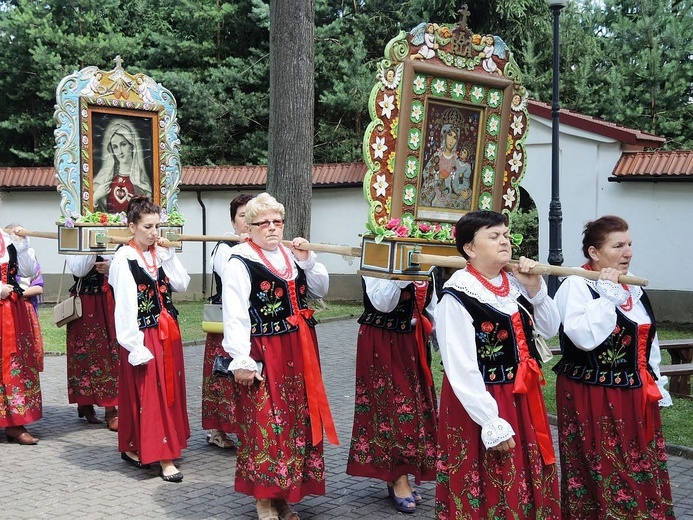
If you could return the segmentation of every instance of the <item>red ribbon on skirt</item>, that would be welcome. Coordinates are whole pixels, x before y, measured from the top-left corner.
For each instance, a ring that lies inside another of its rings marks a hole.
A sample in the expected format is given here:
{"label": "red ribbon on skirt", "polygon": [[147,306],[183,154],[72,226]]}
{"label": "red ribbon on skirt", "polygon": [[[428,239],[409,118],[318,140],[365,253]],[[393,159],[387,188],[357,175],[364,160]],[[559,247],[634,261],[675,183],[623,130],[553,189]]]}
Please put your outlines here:
{"label": "red ribbon on skirt", "polygon": [[526,395],[530,413],[544,463],[548,465],[557,463],[550,434],[550,427],[541,391],[541,387],[546,384],[541,368],[535,359],[531,357],[528,346],[520,313],[516,312],[511,317],[518,348],[520,360],[512,393]]}
{"label": "red ribbon on skirt", "polygon": [[662,398],[662,394],[652,376],[647,369],[648,361],[646,357],[647,349],[647,342],[649,335],[651,324],[640,324],[637,333],[638,337],[637,354],[639,374],[642,382],[642,402],[644,427],[647,443],[654,441],[654,422],[651,404],[659,402]]}
{"label": "red ribbon on skirt", "polygon": [[[15,323],[12,311],[12,301],[16,300],[16,293],[13,291],[7,298],[0,300],[0,332],[2,352],[2,375],[5,385],[9,384],[11,376],[11,361],[12,355],[16,353],[17,344],[16,339]],[[6,263],[0,266],[1,277],[2,283],[6,283],[7,278],[8,264]]]}
{"label": "red ribbon on skirt", "polygon": [[159,338],[162,342],[163,346],[165,386],[167,393],[167,404],[170,408],[175,400],[175,389],[174,380],[175,376],[173,358],[173,342],[181,339],[180,331],[177,323],[172,317],[163,305],[159,318],[158,326]]}
{"label": "red ribbon on skirt", "polygon": [[433,380],[431,370],[428,364],[428,354],[426,346],[426,340],[432,332],[433,326],[431,322],[423,313],[421,309],[425,309],[428,286],[428,282],[420,283],[414,282],[415,294],[415,311],[417,322],[415,325],[415,336],[418,348],[420,365],[424,374],[425,380],[428,387],[433,386]]}
{"label": "red ribbon on skirt", "polygon": [[[334,445],[339,445],[339,442],[328,401],[316,352],[316,347],[312,339],[312,334],[307,322],[313,315],[313,309],[300,309],[297,313],[287,318],[290,325],[298,327],[298,336],[301,348],[304,373],[311,425],[312,445],[317,446],[322,442],[323,438],[322,432],[324,427],[328,441]],[[289,282],[290,289],[295,287],[294,282]],[[292,295],[292,301],[296,301]]]}

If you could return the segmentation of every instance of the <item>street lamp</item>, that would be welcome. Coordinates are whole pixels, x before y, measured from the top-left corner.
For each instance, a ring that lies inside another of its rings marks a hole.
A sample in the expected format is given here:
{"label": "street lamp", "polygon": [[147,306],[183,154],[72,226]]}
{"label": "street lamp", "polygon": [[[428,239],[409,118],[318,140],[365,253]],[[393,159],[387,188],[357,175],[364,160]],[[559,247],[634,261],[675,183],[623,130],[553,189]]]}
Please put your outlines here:
{"label": "street lamp", "polygon": [[[552,156],[551,179],[551,199],[549,209],[549,249],[548,262],[552,265],[562,265],[563,261],[562,246],[562,212],[560,200],[559,179],[559,114],[560,110],[559,99],[559,64],[560,60],[559,49],[559,19],[561,9],[566,6],[567,0],[547,0],[548,6],[553,13],[553,64],[552,68],[553,80],[552,105]],[[558,277],[550,276],[548,282],[549,295],[553,297],[558,289]]]}

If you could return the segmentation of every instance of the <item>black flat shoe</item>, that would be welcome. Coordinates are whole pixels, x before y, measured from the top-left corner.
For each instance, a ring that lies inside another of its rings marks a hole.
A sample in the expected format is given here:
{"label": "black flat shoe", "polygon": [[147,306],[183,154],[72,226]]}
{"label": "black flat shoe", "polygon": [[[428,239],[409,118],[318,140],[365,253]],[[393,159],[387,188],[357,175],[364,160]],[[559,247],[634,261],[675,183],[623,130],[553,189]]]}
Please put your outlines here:
{"label": "black flat shoe", "polygon": [[133,466],[139,469],[146,469],[150,468],[150,464],[142,464],[142,462],[138,460],[132,458],[125,453],[127,452],[122,452],[121,455],[121,459],[127,462]]}
{"label": "black flat shoe", "polygon": [[159,475],[162,479],[163,480],[167,482],[181,482],[183,479],[183,475],[180,471],[172,475],[164,475],[163,470],[164,469],[161,469]]}

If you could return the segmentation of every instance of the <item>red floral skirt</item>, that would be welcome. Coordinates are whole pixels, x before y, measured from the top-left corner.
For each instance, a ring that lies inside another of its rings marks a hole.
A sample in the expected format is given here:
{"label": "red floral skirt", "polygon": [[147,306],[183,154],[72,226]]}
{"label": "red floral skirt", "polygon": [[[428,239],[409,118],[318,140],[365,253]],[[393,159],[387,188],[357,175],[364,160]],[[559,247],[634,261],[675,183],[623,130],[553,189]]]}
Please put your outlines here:
{"label": "red floral skirt", "polygon": [[174,401],[169,408],[167,401],[168,396],[164,366],[164,347],[158,336],[158,327],[144,329],[144,344],[155,357],[145,365],[132,366],[127,360],[129,352],[123,348],[120,348],[118,448],[120,452],[130,451],[137,452],[143,465],[158,461],[180,458],[183,447],[187,447],[187,439],[191,436],[187,413],[184,361],[181,340],[173,342],[172,354]]}
{"label": "red floral skirt", "polygon": [[357,347],[355,407],[353,428],[347,470],[350,475],[376,478],[391,482],[403,474],[413,474],[416,482],[435,479],[436,450],[436,400],[434,388],[426,385],[416,340],[414,333],[399,333],[367,325],[360,325]]}
{"label": "red floral skirt", "polygon": [[446,376],[441,393],[438,442],[439,446],[435,512],[437,518],[442,520],[462,518],[523,519],[560,519],[557,469],[555,464],[545,465],[540,452],[526,396],[512,393],[513,384],[487,384],[486,388],[498,404],[499,416],[508,422],[515,432],[515,448],[507,452],[486,449],[481,439],[481,427],[472,420],[455,395]]}
{"label": "red floral skirt", "polygon": [[82,306],[82,317],[67,324],[66,344],[67,360],[68,398],[69,403],[81,405],[114,406],[118,405],[118,375],[119,365],[118,354],[119,348],[116,337],[113,315],[113,304],[107,300],[112,297],[110,292],[99,294],[84,294],[80,295]]}
{"label": "red floral skirt", "polygon": [[[42,417],[42,397],[39,376],[40,366],[37,358],[33,332],[26,302],[20,299],[5,298],[0,305],[0,427],[4,428],[30,424]],[[6,353],[3,340],[7,340],[10,336],[13,331],[15,340]],[[9,364],[9,374],[6,379],[6,365]]]}
{"label": "red floral skirt", "polygon": [[557,399],[561,472],[562,510],[564,519],[640,518],[645,519],[674,519],[674,514],[660,412],[657,403],[650,404],[656,436],[652,442],[646,441],[641,388],[631,389],[613,388],[582,383],[560,375],[557,379]]}
{"label": "red floral skirt", "polygon": [[232,403],[233,385],[229,379],[217,377],[212,374],[214,360],[217,355],[228,356],[222,346],[223,334],[208,333],[206,338],[203,362],[202,401],[202,427],[207,430],[217,429],[227,433],[235,432],[235,426],[233,417],[234,411]]}
{"label": "red floral skirt", "polygon": [[[306,495],[325,495],[325,484],[323,442],[314,447],[311,441],[311,429],[303,366],[301,345],[297,331],[278,335],[251,338],[251,358],[265,363],[264,380],[249,387],[233,384],[232,406],[239,439],[236,461],[235,490],[259,499],[284,499],[290,502],[298,502]],[[317,348],[315,330],[311,329],[313,344]]]}
{"label": "red floral skirt", "polygon": [[36,365],[39,372],[42,372],[44,368],[44,356],[43,339],[39,319],[35,307],[30,299],[23,298],[22,300],[25,305],[31,326],[32,336],[33,334],[34,354],[36,361]]}

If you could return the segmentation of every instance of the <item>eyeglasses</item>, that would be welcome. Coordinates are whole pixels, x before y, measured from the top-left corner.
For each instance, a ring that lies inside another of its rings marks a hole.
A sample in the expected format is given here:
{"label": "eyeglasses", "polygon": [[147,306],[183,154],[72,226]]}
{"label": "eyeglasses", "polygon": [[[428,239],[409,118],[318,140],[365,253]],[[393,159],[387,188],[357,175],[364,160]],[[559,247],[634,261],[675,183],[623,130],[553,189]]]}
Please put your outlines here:
{"label": "eyeglasses", "polygon": [[283,227],[284,223],[284,219],[276,219],[274,220],[266,220],[258,222],[252,223],[250,223],[251,226],[255,226],[259,228],[260,229],[264,229],[268,228],[270,224],[272,224],[276,227]]}

